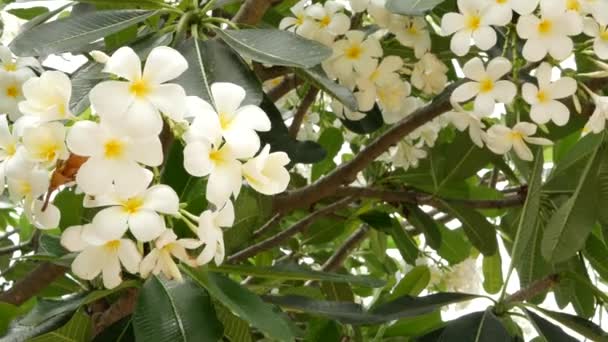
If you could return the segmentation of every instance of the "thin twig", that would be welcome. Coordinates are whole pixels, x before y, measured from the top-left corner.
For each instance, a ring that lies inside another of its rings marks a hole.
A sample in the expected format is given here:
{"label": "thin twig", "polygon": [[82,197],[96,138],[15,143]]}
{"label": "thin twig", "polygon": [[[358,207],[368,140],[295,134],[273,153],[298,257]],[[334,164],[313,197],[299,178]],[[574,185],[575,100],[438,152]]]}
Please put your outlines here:
{"label": "thin twig", "polygon": [[275,215],[261,227],[253,232],[252,237],[252,239],[255,239],[261,236],[276,225],[283,217],[284,216],[280,213],[279,213]]}
{"label": "thin twig", "polygon": [[302,100],[295,114],[294,113],[293,121],[289,129],[289,133],[291,137],[295,139],[300,129],[306,115],[309,109],[314,102],[318,93],[319,93],[319,88],[312,87],[305,96]]}
{"label": "thin twig", "polygon": [[30,240],[16,245],[0,248],[0,255],[8,254],[31,246],[33,245],[33,242]]}
{"label": "thin twig", "polygon": [[358,245],[365,240],[366,236],[369,231],[369,227],[367,225],[363,225],[363,226],[356,230],[330,257],[322,266],[322,271],[334,271],[341,267],[344,262],[347,258]]}
{"label": "thin twig", "polygon": [[278,233],[271,237],[256,244],[250,246],[234,254],[227,258],[227,262],[230,263],[238,262],[244,260],[261,252],[277,246],[291,237],[305,230],[314,222],[321,217],[341,208],[351,202],[353,198],[345,198],[308,215],[287,229]]}
{"label": "thin twig", "polygon": [[271,89],[267,93],[269,99],[275,102],[304,82],[302,79],[298,78],[293,75],[289,76],[286,76],[278,85]]}

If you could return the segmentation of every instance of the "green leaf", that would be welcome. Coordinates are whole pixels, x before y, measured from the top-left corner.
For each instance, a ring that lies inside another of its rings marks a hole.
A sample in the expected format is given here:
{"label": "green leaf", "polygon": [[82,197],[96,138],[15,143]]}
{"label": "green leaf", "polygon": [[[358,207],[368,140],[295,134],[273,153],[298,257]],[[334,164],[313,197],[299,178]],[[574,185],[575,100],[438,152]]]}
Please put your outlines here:
{"label": "green leaf", "polygon": [[470,256],[472,247],[468,240],[466,239],[463,228],[451,230],[440,225],[442,240],[441,246],[437,251],[440,256],[452,265],[458,264],[466,259]]}
{"label": "green leaf", "polygon": [[600,145],[598,145],[586,161],[586,165],[583,171],[577,176],[578,183],[573,194],[554,214],[548,222],[545,230],[541,246],[541,250],[544,258],[554,263],[566,261],[584,247],[587,238],[591,232],[596,221],[597,215],[597,198],[598,192],[597,179],[600,162],[597,156],[600,149]]}
{"label": "green leaf", "polygon": [[250,239],[255,229],[263,225],[271,216],[272,204],[272,198],[261,194],[249,187],[244,187],[240,193],[234,204],[235,210],[235,221],[232,227],[228,228],[224,233],[225,252],[229,255],[239,248],[250,242]]}
{"label": "green leaf", "polygon": [[347,283],[355,285],[374,287],[381,287],[385,285],[385,281],[367,276],[356,276],[345,274],[317,271],[311,270],[298,265],[278,265],[271,267],[260,267],[233,265],[224,265],[220,266],[210,266],[209,271],[217,273],[236,274],[244,276],[250,276],[264,278],[268,278],[288,280],[315,280],[342,283]]}
{"label": "green leaf", "polygon": [[136,341],[218,341],[223,335],[223,327],[216,317],[214,308],[208,294],[193,282],[185,278],[183,282],[166,280],[152,275],[145,283],[140,291],[138,299],[133,316],[133,324]]}
{"label": "green leaf", "polygon": [[406,218],[411,225],[424,234],[425,240],[431,248],[436,249],[440,248],[441,244],[441,234],[439,226],[436,221],[416,205],[404,205],[407,209],[407,213]]}
{"label": "green leaf", "polygon": [[98,11],[61,19],[35,27],[17,36],[10,45],[11,50],[18,56],[44,56],[57,53],[75,51],[98,39],[120,31],[132,25],[139,23],[156,14],[156,11],[134,10],[114,10],[110,11]]}
{"label": "green leaf", "polygon": [[401,319],[388,327],[385,332],[384,337],[391,337],[418,336],[425,334],[439,327],[443,324],[440,311],[436,311],[424,315]]}
{"label": "green leaf", "polygon": [[378,130],[384,126],[384,120],[380,109],[376,104],[371,111],[364,113],[365,117],[359,120],[340,119],[342,123],[346,128],[355,133],[360,134],[369,134],[374,132]]}
{"label": "green leaf", "polygon": [[478,212],[472,209],[457,205],[442,200],[442,205],[456,218],[461,222],[465,233],[473,245],[483,254],[489,257],[497,252],[497,246],[496,233],[493,225],[488,222],[485,217]]}
{"label": "green leaf", "polygon": [[11,304],[3,302],[0,302],[0,336],[2,336],[6,333],[9,326],[13,320],[19,313],[19,308]]}
{"label": "green leaf", "polygon": [[362,306],[355,303],[340,301],[322,301],[299,296],[264,296],[265,300],[285,308],[297,311],[301,311],[330,318],[346,324],[361,325],[368,325],[388,322],[404,318],[425,315],[434,311],[443,306],[464,301],[471,300],[479,296],[459,293],[438,293],[421,297],[414,297],[406,296],[398,298],[392,301],[381,305],[371,311],[364,310]]}
{"label": "green leaf", "polygon": [[591,234],[587,240],[583,253],[587,260],[591,265],[595,269],[599,275],[604,281],[608,281],[608,265],[606,262],[606,256],[608,256],[608,248],[602,240],[595,236],[596,235]]}
{"label": "green leaf", "polygon": [[483,256],[483,262],[482,267],[484,279],[483,282],[483,286],[486,292],[490,294],[494,294],[498,293],[501,289],[503,285],[502,263],[501,258],[499,251],[497,253],[491,256]]}
{"label": "green leaf", "polygon": [[153,9],[160,9],[170,7],[161,0],[121,0],[119,3],[115,0],[74,0],[77,2],[82,3],[86,3],[101,6],[109,6],[117,8],[130,8]]}
{"label": "green leaf", "polygon": [[390,295],[386,297],[387,302],[388,301],[394,300],[400,297],[408,295],[411,296],[416,296],[420,294],[428,285],[431,279],[431,274],[429,268],[426,266],[415,266],[403,277],[395,287]]}
{"label": "green leaf", "polygon": [[262,101],[263,97],[262,88],[260,82],[240,57],[228,46],[224,42],[217,39],[213,39],[202,41],[192,38],[187,40],[177,48],[181,52],[189,63],[189,67],[188,71],[182,74],[175,82],[183,87],[188,95],[197,96],[210,103],[213,104],[210,87],[214,82],[228,82],[236,84],[244,88],[247,95],[243,104],[250,104],[259,105]]}
{"label": "green leaf", "polygon": [[291,32],[275,29],[254,29],[232,30],[223,30],[217,29],[213,31],[225,42],[229,45],[243,57],[266,64],[293,67],[310,68],[321,63],[331,55],[331,49],[315,41],[306,39]]}
{"label": "green leaf", "polygon": [[224,328],[224,334],[230,341],[235,342],[251,342],[252,339],[250,331],[249,326],[244,320],[231,313],[228,309],[221,305],[216,303],[215,308],[217,316]]}
{"label": "green leaf", "polygon": [[445,0],[387,0],[386,7],[388,11],[398,14],[409,16],[422,16],[427,12],[431,10],[444,1]]}
{"label": "green leaf", "polygon": [[50,12],[48,11],[50,10],[46,7],[32,7],[28,8],[16,8],[8,10],[9,13],[21,19],[28,20],[30,20],[37,16]]}
{"label": "green leaf", "polygon": [[76,194],[75,189],[67,188],[57,194],[53,202],[53,203],[61,212],[59,227],[62,231],[69,227],[82,224],[83,220],[83,214],[84,210],[83,205],[84,194]]}
{"label": "green leaf", "polygon": [[341,102],[344,106],[353,111],[358,110],[358,103],[353,93],[347,88],[329,79],[320,65],[314,67],[305,69],[295,69],[296,75],[310,82],[314,85],[328,94],[335,99]]}
{"label": "green leaf", "polygon": [[68,298],[57,299],[43,298],[39,299],[37,303],[32,310],[24,318],[20,320],[20,325],[34,326],[38,325],[45,321],[50,319],[55,316],[74,311],[81,305],[83,297],[82,295],[74,295]]}
{"label": "green leaf", "polygon": [[40,235],[38,245],[38,249],[37,254],[51,256],[56,257],[60,257],[70,252],[64,248],[61,244],[59,236],[44,233]]}
{"label": "green leaf", "polygon": [[544,165],[543,151],[539,148],[535,156],[533,168],[528,186],[528,191],[526,199],[520,215],[518,226],[511,251],[511,272],[513,267],[518,268],[524,262],[530,261],[521,257],[526,253],[530,253],[530,249],[526,248],[535,235],[540,227],[537,224],[539,214],[541,194],[543,165]]}
{"label": "green leaf", "polygon": [[529,317],[539,335],[544,338],[548,342],[574,342],[578,340],[567,334],[563,329],[531,311],[524,309],[525,314]]}
{"label": "green leaf", "polygon": [[338,128],[331,127],[324,130],[317,142],[326,150],[326,155],[324,159],[318,163],[315,163],[312,167],[311,180],[314,181],[336,167],[336,165],[333,160],[334,158],[340,150],[344,142],[342,133]]}
{"label": "green leaf", "polygon": [[282,341],[294,341],[296,336],[289,320],[283,313],[276,311],[271,305],[264,303],[260,297],[225,276],[200,270],[183,267],[182,269],[209,292],[212,297],[218,301],[235,314],[270,337]]}
{"label": "green leaf", "polygon": [[608,333],[591,321],[577,316],[561,312],[552,311],[541,308],[535,308],[545,315],[583,336],[593,341],[608,341]]}
{"label": "green leaf", "polygon": [[92,330],[92,322],[90,318],[87,314],[80,311],[77,311],[68,322],[68,323],[56,330],[36,337],[27,341],[30,342],[55,342],[59,341],[74,342],[80,342],[89,341]]}
{"label": "green leaf", "polygon": [[[501,322],[492,312],[490,307],[485,312],[477,312],[463,316],[455,320],[451,321],[443,328],[437,331],[431,333],[432,337],[428,340],[439,341],[461,341],[484,342],[509,342],[513,341],[511,336]],[[424,337],[420,341],[427,341]]]}

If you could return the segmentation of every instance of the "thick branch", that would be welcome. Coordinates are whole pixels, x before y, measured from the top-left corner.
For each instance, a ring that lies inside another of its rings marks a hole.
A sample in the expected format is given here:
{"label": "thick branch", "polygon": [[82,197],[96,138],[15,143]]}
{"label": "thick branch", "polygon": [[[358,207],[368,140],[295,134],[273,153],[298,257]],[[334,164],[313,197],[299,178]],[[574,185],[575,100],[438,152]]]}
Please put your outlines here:
{"label": "thick branch", "polygon": [[289,129],[289,133],[292,138],[296,138],[302,124],[304,120],[306,114],[311,106],[314,102],[319,91],[318,88],[311,88],[302,100],[294,116],[293,121]]}
{"label": "thick branch", "polygon": [[49,262],[44,262],[28,274],[22,279],[18,281],[8,290],[0,294],[0,301],[9,303],[18,306],[25,302],[37,294],[58,278],[62,276],[66,271],[65,267],[53,264]]}
{"label": "thick branch", "polygon": [[303,83],[303,80],[292,75],[290,76],[286,76],[278,85],[271,89],[267,93],[269,99],[275,102],[281,98],[301,84]]}
{"label": "thick branch", "polygon": [[329,205],[308,215],[287,229],[278,233],[271,237],[256,244],[250,246],[234,254],[227,258],[227,262],[230,263],[238,262],[244,260],[261,252],[277,246],[291,237],[299,233],[304,231],[319,218],[335,211],[341,208],[351,202],[353,198],[346,198]]}
{"label": "thick branch", "polygon": [[129,315],[134,311],[138,296],[138,289],[132,288],[128,288],[121,297],[95,319],[94,326],[94,335],[98,335],[102,331],[123,318]]}
{"label": "thick branch", "polygon": [[253,68],[255,73],[262,82],[280,77],[292,72],[292,70],[286,67],[280,66],[275,66],[267,68],[261,64],[256,62],[252,62]]}
{"label": "thick branch", "polygon": [[560,279],[559,274],[552,274],[531,284],[531,285],[525,288],[518,291],[505,299],[505,302],[521,302],[529,300],[545,292],[553,287],[559,283]]}
{"label": "thick branch", "polygon": [[255,25],[260,21],[273,2],[273,0],[245,0],[245,1],[237,13],[233,18],[232,21],[239,24]]}
{"label": "thick branch", "polygon": [[390,147],[418,128],[442,114],[451,109],[449,98],[454,89],[463,82],[456,82],[447,88],[428,105],[419,109],[402,120],[372,142],[348,163],[343,164],[327,176],[308,186],[277,197],[275,203],[275,209],[282,212],[301,207],[307,206],[331,195],[342,185],[351,183],[359,172],[363,170]]}
{"label": "thick branch", "polygon": [[370,228],[366,225],[364,225],[358,229],[345,241],[323,265],[322,268],[323,271],[334,271],[341,267],[341,266],[354,249],[356,249],[359,244],[364,241]]}

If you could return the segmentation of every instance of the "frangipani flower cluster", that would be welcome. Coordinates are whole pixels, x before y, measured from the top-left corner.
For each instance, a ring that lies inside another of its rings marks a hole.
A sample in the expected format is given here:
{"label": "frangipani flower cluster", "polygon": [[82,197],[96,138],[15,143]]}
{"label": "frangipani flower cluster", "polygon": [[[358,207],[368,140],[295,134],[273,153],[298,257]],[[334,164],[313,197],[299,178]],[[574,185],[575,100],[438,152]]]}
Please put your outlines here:
{"label": "frangipani flower cluster", "polygon": [[[65,228],[60,241],[66,249],[77,254],[72,266],[73,274],[89,281],[100,275],[106,288],[112,288],[121,284],[123,271],[145,277],[162,272],[169,278],[182,279],[176,261],[193,266],[202,265],[212,261],[220,265],[224,258],[223,229],[234,224],[234,208],[231,201],[236,199],[244,180],[255,190],[267,195],[284,192],[291,178],[285,166],[291,162],[284,152],[270,152],[270,146],[262,147],[257,132],[270,130],[270,121],[263,110],[254,105],[240,106],[246,95],[244,88],[231,83],[216,83],[211,85],[213,96],[212,105],[197,97],[188,97],[181,86],[171,82],[187,70],[189,64],[180,53],[170,47],[158,47],[151,50],[143,67],[139,56],[130,47],[122,47],[111,55],[97,59],[105,64],[103,71],[111,78],[96,85],[89,94],[93,116],[85,120],[70,111],[72,84],[68,76],[58,71],[46,71],[38,74],[21,60],[14,60],[6,48],[0,51],[5,71],[0,71],[0,85],[3,76],[19,79],[14,85],[18,101],[0,117],[0,188],[7,186],[11,201],[23,206],[25,214],[35,226],[41,229],[53,229],[59,226],[61,211],[51,202],[51,193],[66,187],[74,187],[85,195],[83,205],[94,213],[89,224]],[[154,172],[165,160],[160,136],[163,127],[189,126],[182,138],[185,143],[183,167],[194,177],[207,177],[206,196],[211,206],[198,216],[180,209],[180,199],[171,187],[160,183]],[[55,177],[61,166],[78,161],[77,171],[71,182],[55,184]],[[184,219],[196,238],[179,238],[167,222]]]}

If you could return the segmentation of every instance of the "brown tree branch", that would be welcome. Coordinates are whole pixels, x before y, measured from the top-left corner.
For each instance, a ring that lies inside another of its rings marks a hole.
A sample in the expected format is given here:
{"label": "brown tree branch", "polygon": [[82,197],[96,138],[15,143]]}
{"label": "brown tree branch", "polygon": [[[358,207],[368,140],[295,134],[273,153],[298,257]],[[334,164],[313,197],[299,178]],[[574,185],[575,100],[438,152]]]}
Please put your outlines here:
{"label": "brown tree branch", "polygon": [[252,237],[252,239],[255,239],[261,236],[266,232],[275,226],[283,217],[283,215],[279,213],[275,215],[261,227],[253,232]]}
{"label": "brown tree branch", "polygon": [[237,13],[232,19],[233,22],[238,24],[255,25],[260,21],[266,12],[274,2],[278,2],[279,1],[267,0],[245,0]]}
{"label": "brown tree branch", "polygon": [[521,302],[529,300],[545,292],[553,287],[559,283],[560,279],[559,274],[552,274],[544,278],[536,281],[531,284],[527,287],[516,292],[505,299],[505,303],[514,302]]}
{"label": "brown tree branch", "polygon": [[306,115],[309,109],[314,102],[320,89],[312,87],[305,96],[302,100],[294,116],[293,121],[289,129],[289,133],[291,137],[295,139],[300,129]]}
{"label": "brown tree branch", "polygon": [[139,290],[135,288],[130,288],[125,290],[124,294],[106,310],[97,316],[94,321],[94,337],[110,326],[123,318],[128,316],[134,311],[138,296]]}
{"label": "brown tree branch", "polygon": [[265,240],[250,246],[228,257],[226,262],[232,263],[241,261],[278,245],[295,235],[306,230],[314,222],[321,217],[333,212],[345,206],[352,201],[352,198],[344,198],[308,215],[290,227]]}
{"label": "brown tree branch", "polygon": [[369,227],[367,225],[363,225],[363,226],[356,230],[330,257],[322,266],[322,271],[334,271],[341,267],[344,262],[347,258],[357,246],[365,240],[369,231]]}
{"label": "brown tree branch", "polygon": [[63,275],[67,270],[65,267],[53,264],[49,262],[44,262],[37,267],[22,279],[18,281],[8,290],[0,294],[0,301],[9,303],[18,306],[22,304],[37,294],[45,288],[51,283]]}
{"label": "brown tree branch", "polygon": [[291,72],[291,69],[286,67],[280,66],[275,66],[267,68],[261,64],[253,61],[252,65],[255,73],[262,82],[280,77],[285,75]]}
{"label": "brown tree branch", "polygon": [[278,85],[271,89],[267,93],[269,99],[275,102],[300,85],[304,83],[303,79],[298,78],[293,75],[289,76],[286,76]]}

